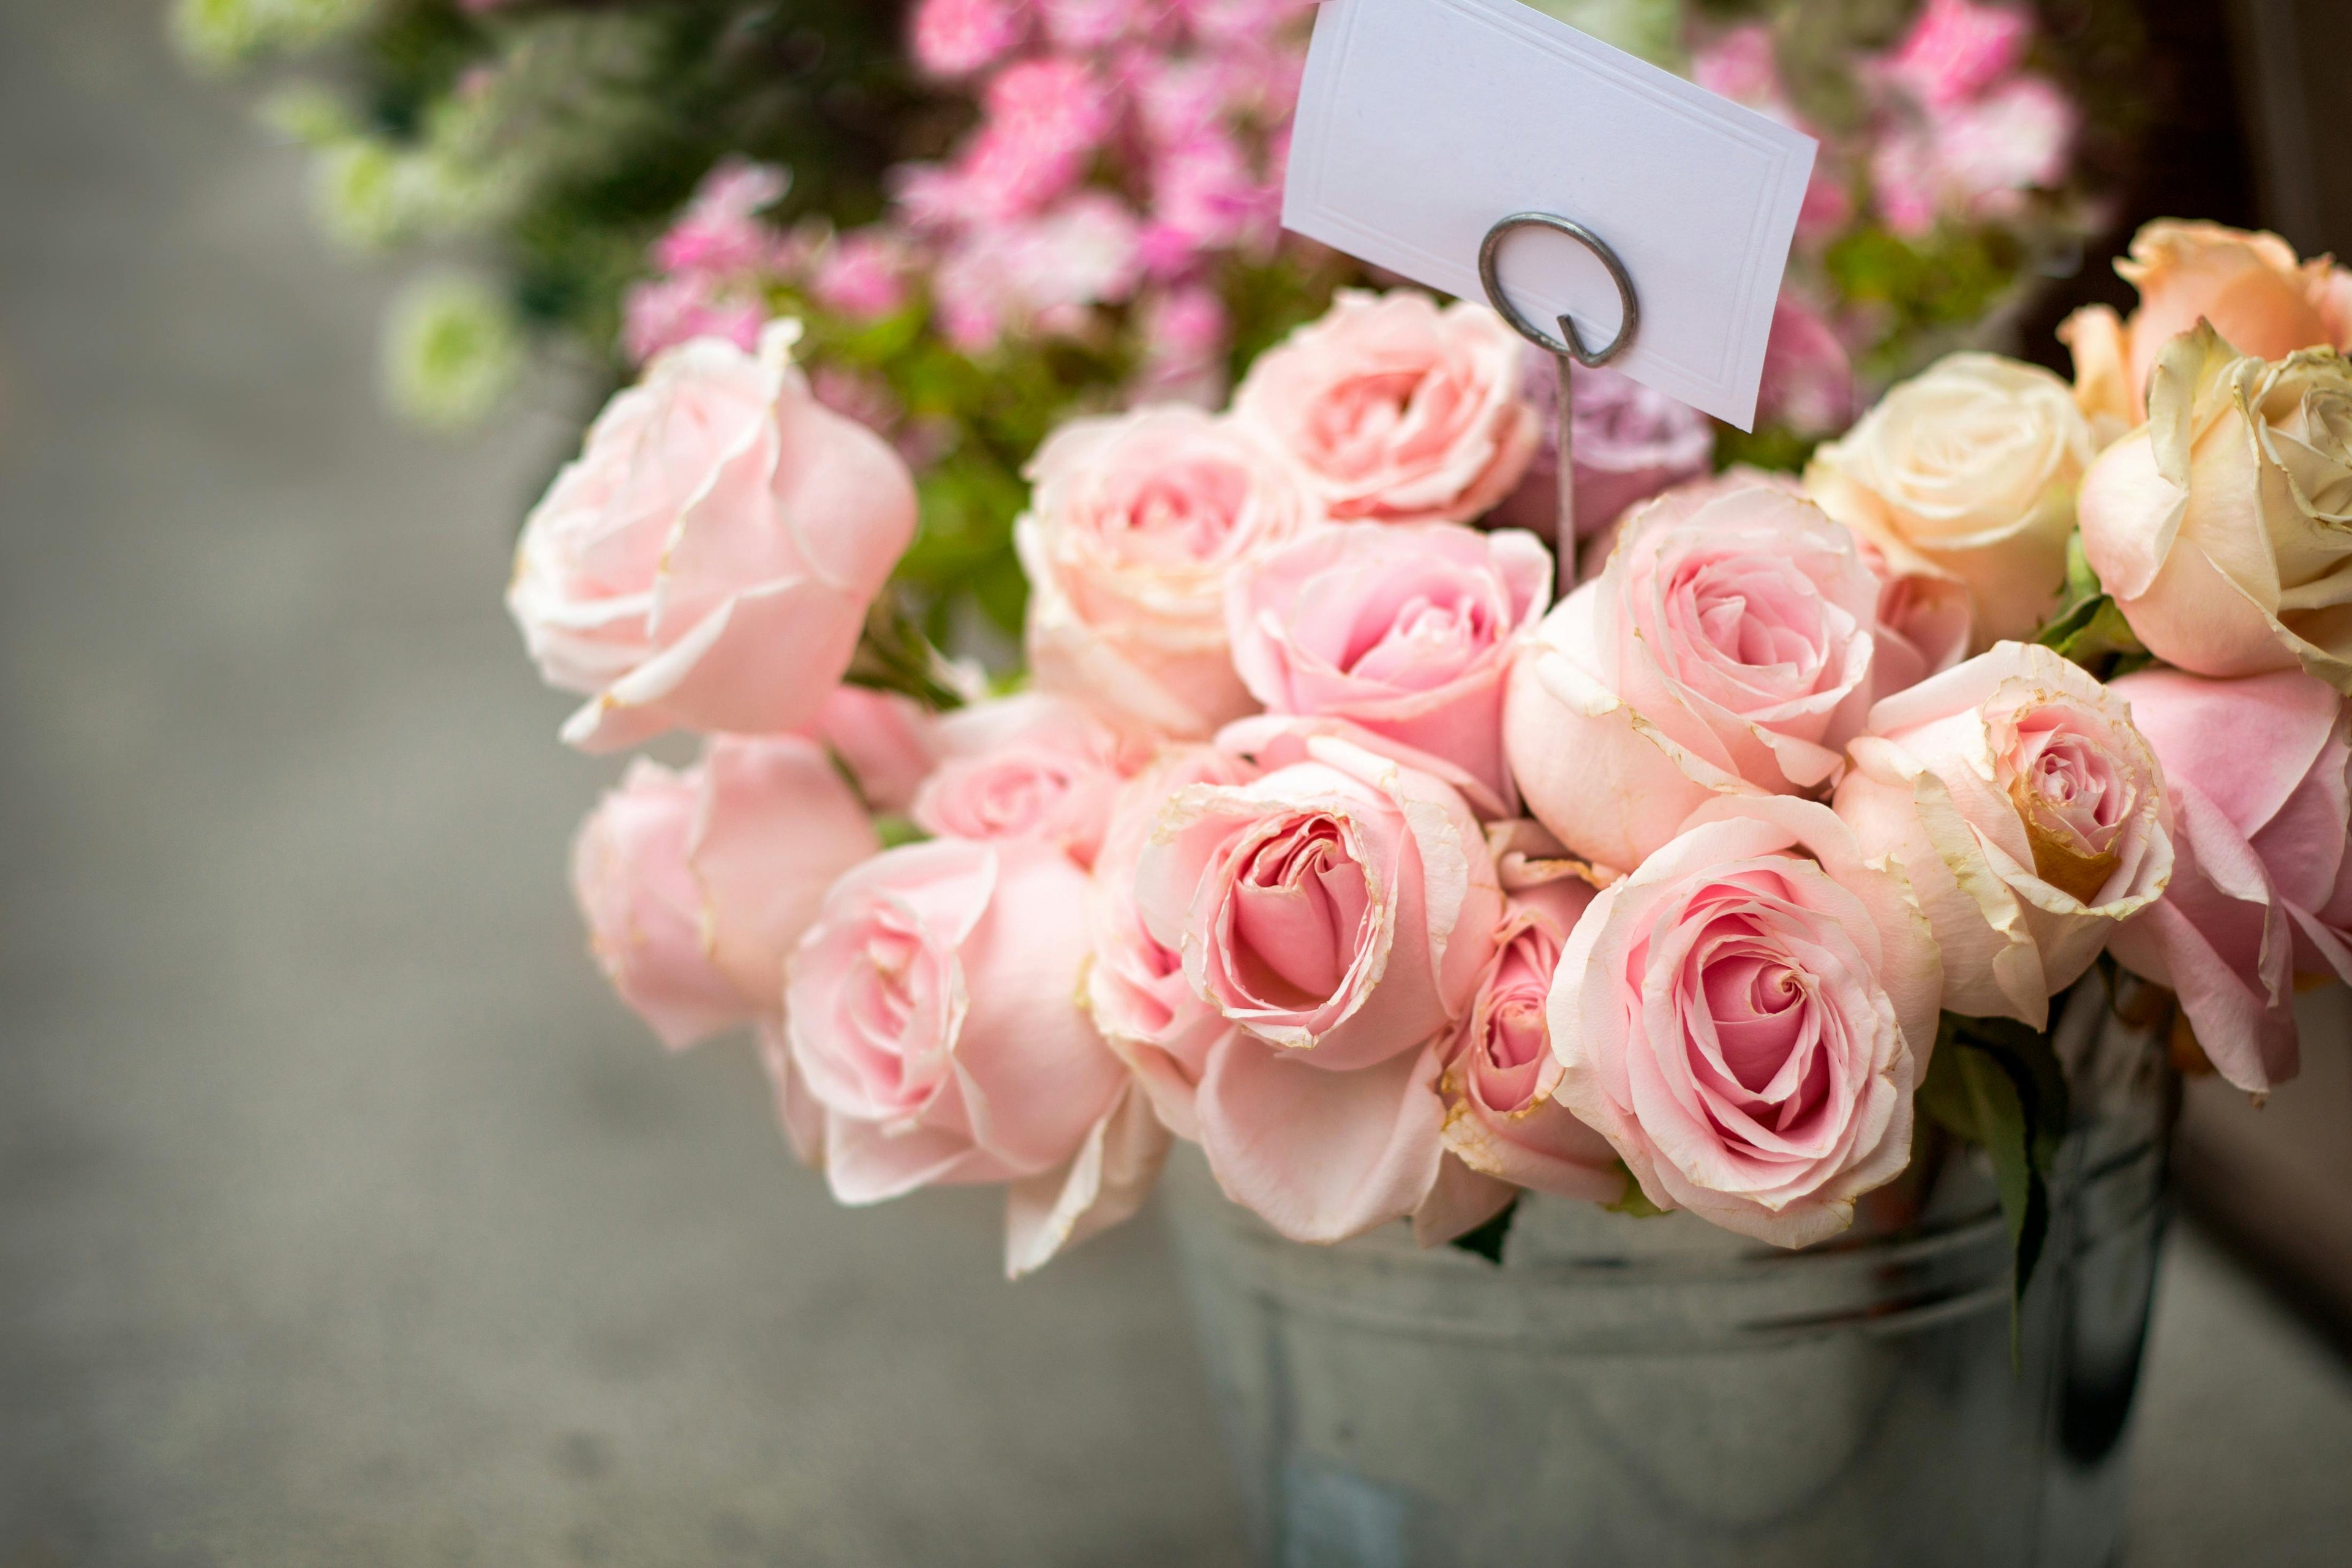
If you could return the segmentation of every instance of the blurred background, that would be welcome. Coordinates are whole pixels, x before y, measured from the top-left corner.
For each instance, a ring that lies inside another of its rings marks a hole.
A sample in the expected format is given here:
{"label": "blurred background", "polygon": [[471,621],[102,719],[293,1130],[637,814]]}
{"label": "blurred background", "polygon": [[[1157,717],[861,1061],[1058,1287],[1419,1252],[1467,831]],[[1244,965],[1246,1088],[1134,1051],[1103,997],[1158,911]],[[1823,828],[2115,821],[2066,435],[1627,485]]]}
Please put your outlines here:
{"label": "blurred background", "polygon": [[[518,355],[461,434],[429,434],[383,411],[383,320],[415,272],[405,259],[338,257],[313,223],[320,132],[259,134],[251,91],[191,71],[153,0],[0,0],[0,1568],[322,1563],[1232,1563],[1241,1552],[1234,1509],[1159,1219],[1150,1213],[1017,1286],[1002,1282],[994,1197],[932,1192],[866,1213],[838,1211],[778,1138],[758,1066],[736,1042],[665,1058],[589,963],[562,879],[567,835],[616,767],[553,743],[566,702],[536,680],[499,606],[513,529],[616,371],[576,348]],[[2193,1086],[2180,1150],[2184,1211],[2167,1254],[2139,1411],[2132,1564],[2339,1564],[2352,1558],[2352,1058],[2341,994],[2312,997],[2305,1077],[2258,1111],[2212,1080]],[[2330,109],[2352,88],[2352,12],[2330,0],[2153,0],[2131,8],[2146,72],[2133,144],[2055,248],[2003,325],[2025,353],[2055,359],[2049,327],[2083,299],[2126,299],[2100,258],[2158,212],[2273,226],[2304,250],[2352,251],[2352,146]],[[1865,313],[1849,343],[1864,375],[1898,330]],[[455,253],[506,278],[530,269],[460,233]],[[561,331],[587,285],[518,331]]]}

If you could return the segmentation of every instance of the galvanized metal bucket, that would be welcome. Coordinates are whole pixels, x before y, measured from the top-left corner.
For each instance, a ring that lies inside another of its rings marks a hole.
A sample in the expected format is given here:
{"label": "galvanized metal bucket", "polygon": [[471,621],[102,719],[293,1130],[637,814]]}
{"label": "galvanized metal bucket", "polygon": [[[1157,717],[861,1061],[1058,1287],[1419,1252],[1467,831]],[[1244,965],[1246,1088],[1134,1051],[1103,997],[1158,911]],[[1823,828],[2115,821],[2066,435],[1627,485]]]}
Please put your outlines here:
{"label": "galvanized metal bucket", "polygon": [[1402,1225],[1330,1248],[1289,1244],[1223,1198],[1193,1152],[1172,1164],[1167,1187],[1187,1287],[1260,1559],[1271,1568],[1513,1568],[1538,1564],[1701,1568],[2100,1568],[2120,1558],[2129,1421],[2164,1219],[2165,1147],[2177,1092],[2156,1042],[2116,1020],[2095,982],[2071,996],[2055,1035],[2074,1086],[2077,1114],[2053,1183],[2052,1235],[2011,1347],[2010,1247],[1987,1167],[1968,1152],[1945,1163],[1900,1225],[1866,1218],[1840,1241],[1794,1254],[1759,1247],[1681,1214],[1642,1220],[1534,1194],[1523,1201],[1499,1266],[1453,1247],[1418,1250]]}

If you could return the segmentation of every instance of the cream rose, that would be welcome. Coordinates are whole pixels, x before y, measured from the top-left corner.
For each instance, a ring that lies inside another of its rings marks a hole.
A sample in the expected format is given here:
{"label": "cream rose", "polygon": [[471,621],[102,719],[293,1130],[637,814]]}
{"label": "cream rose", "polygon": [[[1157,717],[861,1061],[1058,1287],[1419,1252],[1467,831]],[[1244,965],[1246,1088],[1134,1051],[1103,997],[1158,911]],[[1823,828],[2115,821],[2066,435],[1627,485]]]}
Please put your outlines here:
{"label": "cream rose", "polygon": [[1169,738],[1198,739],[1255,708],[1228,654],[1223,585],[1259,554],[1320,521],[1322,510],[1288,462],[1234,421],[1171,405],[1071,422],[1058,428],[1040,448],[1027,471],[1034,485],[1030,510],[1016,521],[1013,538],[1032,588],[1025,639],[1038,687],[1071,695],[1120,727]]}
{"label": "cream rose", "polygon": [[2082,509],[2084,553],[2140,639],[2161,659],[2200,675],[2231,677],[2302,667],[2341,691],[2352,692],[2352,364],[2333,350],[2302,350],[2275,363],[2237,355],[2209,326],[2168,344],[2150,384],[2149,423],[2103,453],[2083,487]]}
{"label": "cream rose", "polygon": [[1867,733],[1849,745],[1853,763],[1833,801],[1868,857],[1890,857],[1902,869],[1933,928],[1944,958],[1944,1007],[1964,1016],[2013,1017],[2036,1028],[2046,1026],[2049,997],[2081,976],[2116,929],[2163,894],[2174,860],[2162,816],[2163,778],[2151,750],[2131,723],[2126,702],[2074,665],[2037,645],[2007,643],[1874,706]]}
{"label": "cream rose", "polygon": [[2000,639],[2028,637],[2056,605],[2064,578],[2066,540],[2074,526],[2075,489],[2095,454],[2090,432],[2065,383],[2037,367],[1990,353],[1952,353],[1893,390],[1844,437],[1820,448],[1805,472],[1805,489],[1825,511],[1878,548],[1894,572],[1938,574],[1966,584],[1973,602],[1978,649]]}

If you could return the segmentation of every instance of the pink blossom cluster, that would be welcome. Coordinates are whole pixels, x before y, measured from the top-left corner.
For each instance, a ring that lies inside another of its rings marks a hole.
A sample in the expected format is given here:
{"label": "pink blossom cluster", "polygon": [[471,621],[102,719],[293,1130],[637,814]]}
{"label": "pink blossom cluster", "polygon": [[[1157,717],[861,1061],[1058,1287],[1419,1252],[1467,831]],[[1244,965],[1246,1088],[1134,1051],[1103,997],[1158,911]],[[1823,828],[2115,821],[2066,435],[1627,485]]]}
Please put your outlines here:
{"label": "pink blossom cluster", "polygon": [[785,170],[730,158],[712,170],[679,216],[656,242],[649,257],[656,276],[631,288],[624,300],[623,348],[633,362],[643,363],[667,349],[703,336],[723,339],[749,350],[770,315],[764,294],[769,280],[790,264],[788,242],[760,215],[784,196],[790,182]]}
{"label": "pink blossom cluster", "polygon": [[[1432,1243],[1484,1224],[1526,1190],[1682,1211],[1781,1247],[1829,1238],[1909,1162],[1915,1104],[1947,1011],[2039,1027],[2103,952],[2178,993],[2189,1026],[2231,1081],[2261,1090],[2292,1074],[2294,976],[2352,973],[2352,669],[2331,624],[2257,617],[2194,582],[2168,599],[2159,562],[2123,610],[2183,664],[2107,684],[2050,648],[2002,637],[2022,603],[2050,603],[2079,484],[2095,560],[2140,561],[2161,517],[2187,518],[2169,548],[2231,555],[2221,531],[2310,529],[2236,468],[2195,451],[2153,468],[2145,430],[2101,458],[2066,384],[2032,365],[1964,353],[1896,389],[1799,480],[1740,470],[1689,478],[1627,509],[1597,570],[1575,583],[1543,540],[1496,515],[1528,475],[1539,434],[1517,338],[1491,311],[1359,291],[1258,359],[1221,413],[1173,402],[1070,420],[1036,452],[1016,544],[1029,584],[1029,689],[940,712],[846,684],[861,619],[912,527],[908,474],[886,445],[816,401],[780,321],[751,353],[709,337],[667,352],[607,411],[525,530],[510,605],[546,674],[587,699],[565,733],[588,749],[624,748],[671,726],[703,733],[700,760],[676,772],[639,761],[582,828],[573,877],[599,963],[667,1044],[754,1026],[787,1131],[845,1204],[941,1184],[1003,1188],[1013,1274],[1134,1212],[1175,1140],[1194,1143],[1224,1192],[1288,1238],[1331,1243],[1401,1219]],[[2352,477],[2343,432],[2295,424],[2306,463]],[[2296,353],[2273,371],[2352,381],[2337,358]],[[1689,456],[1655,432],[1636,445],[1678,473]],[[2300,393],[2237,416],[2300,421]]]}
{"label": "pink blossom cluster", "polygon": [[1891,52],[1864,65],[1885,91],[1887,124],[1879,133],[1869,164],[1875,205],[1889,227],[1906,237],[1925,235],[1946,215],[1978,220],[2011,218],[2021,213],[2028,192],[2060,185],[2067,173],[2080,117],[2073,103],[2050,79],[2019,68],[2033,37],[2034,22],[2025,9],[1964,0],[1928,0],[1910,29]]}

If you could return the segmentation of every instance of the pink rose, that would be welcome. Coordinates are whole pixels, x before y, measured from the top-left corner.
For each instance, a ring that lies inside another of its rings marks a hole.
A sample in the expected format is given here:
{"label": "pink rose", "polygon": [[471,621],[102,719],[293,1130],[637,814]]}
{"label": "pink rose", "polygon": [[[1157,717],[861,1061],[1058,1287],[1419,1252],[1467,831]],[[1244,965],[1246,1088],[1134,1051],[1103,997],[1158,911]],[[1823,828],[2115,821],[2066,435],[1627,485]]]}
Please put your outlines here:
{"label": "pink rose", "polygon": [[1351,524],[1323,528],[1272,551],[1229,579],[1225,603],[1234,665],[1244,683],[1272,714],[1343,719],[1397,748],[1408,763],[1434,756],[1476,780],[1490,815],[1507,815],[1516,810],[1516,792],[1503,757],[1500,731],[1504,689],[1514,656],[1550,602],[1553,562],[1539,540],[1517,530],[1484,533],[1448,524],[1405,525]]}
{"label": "pink rose", "polygon": [[1121,788],[1093,869],[1092,912],[1093,958],[1087,975],[1087,998],[1096,1026],[1136,1074],[1163,1121],[1177,1135],[1197,1142],[1200,1134],[1194,1103],[1209,1047],[1234,1026],[1186,980],[1181,950],[1160,941],[1145,924],[1138,901],[1137,871],[1161,812],[1177,794],[1193,784],[1240,785],[1255,777],[1258,770],[1231,753],[1203,745],[1171,747]]}
{"label": "pink rose", "polygon": [[1065,857],[1041,847],[943,840],[893,848],[863,863],[836,882],[792,961],[787,1009],[791,1062],[822,1123],[824,1173],[837,1200],[850,1205],[882,1201],[929,1184],[1009,1184],[1008,1269],[1018,1273],[1079,1235],[1125,1216],[1139,1202],[1164,1137],[1076,1002],[1087,949],[1085,873]]}
{"label": "pink rose", "polygon": [[1224,582],[1267,550],[1320,521],[1320,510],[1280,457],[1232,422],[1188,407],[1165,405],[1066,423],[1048,437],[1027,468],[1034,487],[1030,510],[1015,522],[1015,542],[1032,587],[1025,639],[1038,686],[1076,698],[1123,730],[1197,740],[1255,706],[1233,665],[1224,615]]}
{"label": "pink rose", "polygon": [[592,752],[622,749],[676,726],[722,731],[776,731],[805,728],[851,661],[869,605],[913,535],[915,489],[904,464],[878,436],[818,405],[788,358],[799,324],[772,324],[756,357],[713,340],[698,340],[657,358],[640,384],[615,396],[590,429],[582,456],[562,472],[525,524],[507,604],[550,683],[591,696],[563,728],[564,740]]}
{"label": "pink rose", "polygon": [[879,847],[860,804],[819,749],[802,737],[715,738],[694,767],[677,773],[639,757],[585,821],[572,848],[573,893],[590,929],[592,952],[617,992],[673,1050],[782,1008],[784,957],[814,919],[827,885]]}
{"label": "pink rose", "polygon": [[1850,535],[1809,503],[1774,486],[1751,485],[1696,500],[1665,498],[1633,514],[1600,578],[1580,586],[1548,616],[1511,677],[1503,721],[1507,754],[1529,811],[1576,854],[1622,870],[1638,865],[1674,835],[1691,811],[1715,795],[1818,791],[1836,782],[1845,742],[1860,731],[1874,689],[1874,617],[1881,589]]}
{"label": "pink rose", "polygon": [[1044,693],[1026,693],[974,704],[940,717],[931,731],[940,764],[916,793],[910,812],[918,826],[936,837],[983,840],[1035,840],[1059,847],[1083,867],[1091,864],[1125,773],[1118,740],[1074,703]]}
{"label": "pink rose", "polygon": [[1933,928],[1946,963],[1943,1007],[1969,1016],[2010,1016],[2038,1029],[2048,1026],[2048,998],[2082,976],[2117,927],[2158,899],[2172,873],[2173,846],[2160,821],[2163,779],[2124,701],[2074,665],[2043,647],[2004,642],[1965,664],[1874,705],[1867,733],[1850,743],[1853,768],[1838,786],[1834,805],[1868,857],[1890,858],[1904,873]]}
{"label": "pink rose", "polygon": [[2352,977],[2352,860],[2345,841],[2352,810],[2352,742],[2344,700],[2325,683],[2298,670],[2219,680],[2158,668],[2122,678],[2112,685],[2163,765],[2176,859],[2172,881],[2163,899],[2113,937],[2108,948],[2126,967],[2174,989],[2206,1055],[2232,1084],[2260,1093],[2294,1076],[2300,1060],[2291,993],[2295,975]]}
{"label": "pink rose", "polygon": [[1493,311],[1461,301],[1442,310],[1419,292],[1341,290],[1328,314],[1258,357],[1235,395],[1234,414],[1296,460],[1334,519],[1393,522],[1471,521],[1496,505],[1518,481],[1538,442],[1538,418],[1519,390],[1519,339]]}
{"label": "pink rose", "polygon": [[1900,1173],[1909,1160],[1913,1096],[1935,1043],[1941,978],[1936,942],[1897,877],[1865,865],[1852,836],[1825,805],[1780,797],[1715,801],[1632,876],[1602,891],[1569,937],[1549,1004],[1552,1047],[1563,1068],[1555,1097],[1610,1141],[1654,1205],[1687,1208],[1720,1226],[1786,1247],[1818,1242],[1850,1225],[1854,1200]]}
{"label": "pink rose", "polygon": [[1444,1050],[1440,1089],[1446,1108],[1443,1136],[1448,1151],[1470,1169],[1502,1183],[1601,1202],[1614,1202],[1624,1194],[1623,1175],[1611,1144],[1551,1097],[1563,1071],[1550,1046],[1547,1003],[1566,940],[1597,892],[1581,867],[1559,858],[1556,844],[1528,855],[1527,841],[1549,839],[1538,825],[1523,821],[1490,826],[1489,847],[1501,848],[1499,870],[1508,897],[1492,958],[1481,977],[1471,1006]]}
{"label": "pink rose", "polygon": [[904,812],[910,806],[917,790],[938,763],[935,719],[925,707],[902,695],[845,685],[831,692],[821,708],[814,730],[848,770],[871,809],[882,812]]}
{"label": "pink rose", "polygon": [[1439,781],[1325,735],[1307,741],[1310,758],[1237,786],[1192,785],[1165,807],[1137,871],[1137,902],[1147,930],[1163,948],[1181,953],[1190,986],[1236,1026],[1208,1049],[1194,1103],[1202,1147],[1225,1192],[1294,1240],[1335,1241],[1422,1207],[1436,1189],[1442,1159],[1438,1045],[1467,1006],[1488,960],[1503,900],[1490,856],[1466,804]]}
{"label": "pink rose", "polygon": [[[1714,447],[1714,426],[1690,406],[1606,368],[1577,371],[1572,382],[1572,462],[1578,537],[1582,541],[1602,534],[1630,508],[1673,485],[1708,473]],[[1528,346],[1523,354],[1523,392],[1538,416],[1538,442],[1523,479],[1487,521],[1552,537],[1557,528],[1557,373],[1551,356]]]}

